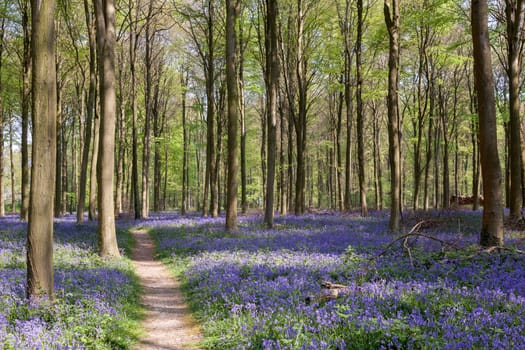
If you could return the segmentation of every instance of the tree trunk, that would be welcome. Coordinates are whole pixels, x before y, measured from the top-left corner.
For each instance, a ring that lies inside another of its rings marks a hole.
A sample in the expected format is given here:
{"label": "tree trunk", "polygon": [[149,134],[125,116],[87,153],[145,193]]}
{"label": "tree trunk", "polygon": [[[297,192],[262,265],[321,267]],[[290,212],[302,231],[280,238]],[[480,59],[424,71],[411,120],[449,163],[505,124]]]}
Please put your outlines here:
{"label": "tree trunk", "polygon": [[[139,37],[137,26],[140,5],[140,1],[135,8],[135,20],[132,20],[130,15],[130,29],[129,52],[131,83],[131,98],[132,120],[132,166],[131,189],[131,194],[133,198],[133,207],[135,220],[138,220],[142,218],[142,212],[139,182],[139,174],[138,165],[139,161],[138,156],[138,113],[137,92],[136,63],[138,40],[138,35]],[[132,5],[130,0],[129,6],[131,12]]]}
{"label": "tree trunk", "polygon": [[97,165],[98,195],[98,233],[99,253],[102,257],[109,256],[120,256],[116,236],[113,189],[115,132],[116,114],[115,73],[114,60],[115,38],[115,9],[113,0],[95,0],[95,4],[97,35],[97,49],[99,69],[100,97],[100,112],[99,153]]}
{"label": "tree trunk", "polygon": [[358,23],[357,28],[356,53],[356,78],[357,82],[356,91],[357,132],[358,150],[358,171],[360,194],[361,216],[368,216],[367,199],[366,167],[365,161],[364,128],[364,115],[362,97],[362,87],[363,81],[361,69],[362,69],[361,57],[362,51],[363,13],[363,0],[357,0]]}
{"label": "tree trunk", "polygon": [[[0,217],[3,217],[5,214],[4,191],[4,181],[3,150],[4,139],[3,132],[5,117],[5,109],[3,104],[3,100],[1,92],[3,91],[2,80],[2,76],[4,45],[4,41],[5,25],[6,19],[4,15],[1,19],[0,28],[0,131],[1,135],[0,136]],[[12,145],[12,134],[10,131],[10,141],[10,145]],[[12,130],[11,123],[10,124],[10,130]],[[10,153],[12,149],[10,146]]]}
{"label": "tree trunk", "polygon": [[60,69],[59,58],[57,58],[55,68],[56,74],[56,99],[57,97],[56,105],[57,109],[56,114],[56,155],[55,174],[56,172],[55,181],[54,215],[57,218],[65,214],[62,212],[63,202],[63,166],[65,159],[63,152],[64,132],[62,118],[62,93],[61,89],[62,85],[60,81]]}
{"label": "tree trunk", "polygon": [[32,0],[32,34],[31,41],[33,72],[32,77],[32,111],[33,133],[31,189],[27,241],[27,297],[35,296],[39,297],[43,295],[52,296],[54,292],[53,259],[53,204],[55,185],[56,129],[56,93],[54,11],[55,4],[53,0],[44,1]]}
{"label": "tree trunk", "polygon": [[522,219],[522,207],[523,203],[522,192],[521,140],[520,105],[520,85],[521,65],[523,29],[523,0],[505,0],[505,8],[507,23],[507,39],[508,43],[507,47],[509,90],[509,101],[510,153],[510,191],[509,202],[510,211],[509,216],[511,220],[518,220]]}
{"label": "tree trunk", "polygon": [[206,91],[207,101],[207,117],[206,121],[207,125],[206,162],[204,195],[202,212],[203,210],[203,216],[208,216],[209,211],[208,198],[209,194],[211,203],[216,202],[217,192],[213,180],[216,175],[215,152],[215,138],[214,125],[215,113],[214,82],[215,78],[214,59],[214,4],[213,0],[208,0],[207,36],[206,40],[208,45],[207,59],[204,63],[205,67]]}
{"label": "tree trunk", "polygon": [[307,54],[305,51],[305,28],[305,14],[301,0],[297,0],[297,27],[296,68],[298,99],[298,111],[295,119],[294,119],[296,135],[296,148],[297,166],[295,194],[295,215],[302,215],[305,210],[305,192],[306,168],[305,159],[306,145],[307,107],[307,94],[308,90],[307,63]]}
{"label": "tree trunk", "polygon": [[188,184],[188,159],[189,147],[187,119],[186,106],[186,100],[188,80],[189,72],[184,68],[181,75],[181,93],[182,115],[183,137],[183,163],[182,186],[181,215],[185,215],[187,210]]}
{"label": "tree trunk", "polygon": [[280,153],[279,157],[280,159],[279,163],[280,179],[280,215],[287,215],[288,203],[288,191],[286,169],[287,165],[286,161],[285,150],[285,137],[286,133],[285,122],[285,113],[281,109],[280,118],[280,147],[279,151]]}
{"label": "tree trunk", "polygon": [[90,177],[90,188],[89,199],[88,218],[90,221],[95,220],[97,211],[97,168],[99,148],[100,117],[97,111],[95,111],[93,130],[93,147],[91,160]]}
{"label": "tree trunk", "polygon": [[503,245],[503,217],[501,180],[501,171],[497,147],[497,133],[495,101],[488,27],[488,9],[487,0],[472,0],[471,9],[472,32],[473,42],[474,74],[476,89],[478,96],[480,155],[483,183],[484,204],[480,244],[486,247]]}
{"label": "tree trunk", "polygon": [[241,153],[241,212],[244,216],[247,212],[248,205],[247,202],[247,174],[246,170],[247,165],[246,152],[246,139],[247,133],[246,124],[246,112],[244,94],[244,54],[248,43],[245,41],[242,21],[238,21],[239,51],[239,75],[238,79],[239,87],[239,97],[241,129],[240,151]]}
{"label": "tree trunk", "polygon": [[79,224],[84,221],[84,213],[87,183],[87,175],[92,134],[92,129],[93,117],[95,112],[96,86],[96,46],[95,29],[93,25],[91,8],[89,0],[84,0],[85,17],[89,43],[89,87],[86,106],[87,109],[86,118],[84,129],[84,140],[81,164],[79,186],[79,196],[77,204],[77,223]]}
{"label": "tree trunk", "polygon": [[238,138],[239,103],[238,88],[238,64],[237,41],[236,25],[240,11],[240,0],[226,0],[226,71],[227,93],[228,133],[228,169],[226,215],[226,230],[233,232],[237,230],[237,201],[238,179],[238,155],[239,151]]}
{"label": "tree trunk", "polygon": [[399,0],[385,0],[384,5],[384,15],[387,28],[389,35],[389,68],[388,91],[388,123],[389,145],[390,177],[391,183],[390,198],[391,196],[389,229],[392,231],[399,231],[401,218],[401,156],[400,143],[401,139],[398,101],[399,79]]}
{"label": "tree trunk", "polygon": [[350,22],[351,4],[350,0],[345,0],[345,10],[344,19],[340,20],[343,24],[342,30],[344,39],[344,70],[343,74],[344,78],[344,94],[346,110],[346,140],[347,138],[345,154],[345,185],[344,206],[344,210],[348,212],[352,207],[352,125],[352,116],[353,110],[351,73],[352,61],[352,53],[355,51],[352,49],[351,38],[351,26]]}
{"label": "tree trunk", "polygon": [[29,155],[29,145],[28,141],[29,135],[29,122],[30,116],[29,112],[31,107],[31,77],[32,62],[31,41],[30,16],[30,11],[29,0],[21,0],[20,4],[22,16],[22,25],[24,34],[23,45],[22,102],[21,125],[22,132],[21,139],[21,197],[21,204],[20,217],[22,221],[28,221],[29,217],[30,193],[30,178]]}
{"label": "tree trunk", "polygon": [[15,175],[14,154],[14,136],[13,123],[11,120],[10,125],[10,165],[11,187],[11,212],[14,213],[16,212],[16,204]]}
{"label": "tree trunk", "polygon": [[274,187],[277,145],[277,106],[278,88],[280,72],[277,48],[278,38],[277,33],[278,4],[276,0],[266,0],[266,32],[265,36],[266,58],[266,80],[267,106],[266,110],[268,131],[267,174],[267,180],[265,210],[265,214],[264,221],[269,228],[273,227],[274,215]]}

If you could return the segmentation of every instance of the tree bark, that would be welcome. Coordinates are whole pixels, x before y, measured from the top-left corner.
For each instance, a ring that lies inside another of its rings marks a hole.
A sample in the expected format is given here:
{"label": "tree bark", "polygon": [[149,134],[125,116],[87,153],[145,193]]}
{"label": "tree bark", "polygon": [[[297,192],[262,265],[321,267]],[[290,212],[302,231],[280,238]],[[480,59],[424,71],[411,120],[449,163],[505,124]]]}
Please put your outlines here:
{"label": "tree bark", "polygon": [[92,221],[96,219],[97,213],[97,191],[98,186],[97,181],[97,168],[99,148],[100,117],[98,112],[95,111],[93,127],[93,148],[91,157],[90,178],[89,208],[88,209],[88,220]]}
{"label": "tree bark", "polygon": [[308,95],[307,60],[304,41],[305,31],[305,14],[302,0],[297,0],[297,27],[296,68],[296,74],[298,94],[298,111],[294,120],[296,135],[296,149],[297,165],[295,189],[295,215],[302,215],[305,210],[305,194],[306,172],[305,155],[306,149],[307,99]]}
{"label": "tree bark", "polygon": [[28,139],[29,133],[29,128],[31,93],[31,74],[32,64],[31,41],[30,16],[30,11],[29,0],[20,0],[22,19],[22,25],[24,34],[23,47],[22,99],[21,128],[22,133],[21,138],[21,204],[20,217],[22,221],[28,221],[29,217],[30,187],[29,147]]}
{"label": "tree bark", "polygon": [[497,148],[496,115],[494,91],[494,79],[493,81],[488,25],[488,9],[487,0],[472,0],[471,7],[472,34],[473,42],[474,71],[475,85],[478,96],[480,155],[483,183],[484,204],[480,244],[486,247],[503,245],[503,219],[502,196],[502,178],[498,152]]}
{"label": "tree bark", "polygon": [[204,60],[206,85],[207,107],[207,119],[206,117],[207,130],[205,183],[203,205],[202,210],[204,216],[208,216],[209,211],[208,200],[208,194],[210,197],[210,202],[213,203],[216,199],[217,195],[217,191],[213,180],[216,174],[215,153],[215,112],[214,83],[215,78],[214,59],[214,7],[213,0],[208,0],[207,36],[208,52],[205,60]]}
{"label": "tree bark", "polygon": [[181,93],[182,115],[183,137],[183,163],[182,186],[181,214],[185,216],[187,209],[188,185],[188,169],[189,137],[188,133],[186,109],[186,100],[188,80],[189,73],[186,68],[183,67],[181,77]]}
{"label": "tree bark", "polygon": [[95,0],[95,4],[97,35],[97,49],[99,69],[100,99],[100,109],[101,113],[99,143],[99,152],[97,166],[98,194],[98,233],[99,253],[102,257],[107,256],[120,256],[116,238],[113,189],[114,179],[114,157],[116,109],[114,51],[116,38],[115,33],[115,9],[113,0]]}
{"label": "tree bark", "polygon": [[9,150],[10,156],[10,165],[11,187],[11,213],[15,213],[16,211],[16,190],[15,181],[14,148],[14,136],[13,123],[11,120],[10,125],[10,152]]}
{"label": "tree bark", "polygon": [[362,72],[362,51],[363,19],[363,0],[357,0],[357,22],[356,57],[356,78],[357,82],[356,91],[357,132],[358,152],[358,172],[360,192],[360,198],[361,214],[363,217],[368,215],[367,200],[367,190],[366,173],[364,135],[364,115],[362,97],[362,87],[363,83]]}
{"label": "tree bark", "polygon": [[54,14],[55,4],[53,0],[42,1],[35,0],[31,2],[32,14],[32,29],[31,44],[33,71],[32,78],[32,111],[33,133],[31,189],[27,241],[27,297],[53,296],[54,291],[53,268],[53,203],[55,186],[56,136],[56,91]]}
{"label": "tree bark", "polygon": [[87,184],[87,176],[89,160],[89,153],[91,144],[93,117],[95,113],[96,83],[96,37],[95,28],[93,24],[91,7],[89,0],[84,0],[84,5],[86,25],[88,34],[89,48],[89,87],[86,106],[86,119],[84,129],[84,141],[82,155],[79,184],[79,196],[77,206],[77,223],[79,224],[84,221],[84,214],[86,194]]}
{"label": "tree bark", "polygon": [[[131,83],[131,98],[132,120],[132,167],[131,188],[131,192],[133,199],[134,220],[138,220],[142,218],[142,211],[139,185],[138,154],[138,113],[137,94],[136,63],[138,39],[138,32],[137,25],[140,1],[135,6],[135,19],[133,20],[131,12],[130,13],[130,30],[129,51]],[[130,0],[130,12],[132,7]]]}
{"label": "tree bark", "polygon": [[390,177],[391,183],[390,198],[391,196],[389,229],[392,231],[399,231],[401,218],[401,154],[400,143],[401,139],[398,101],[399,79],[399,0],[385,0],[384,5],[384,15],[387,28],[389,35],[389,63],[388,96],[387,100],[388,108],[388,123],[389,145]]}
{"label": "tree bark", "polygon": [[509,205],[510,211],[509,216],[511,220],[518,220],[522,219],[522,207],[523,203],[522,192],[522,170],[521,159],[522,147],[521,142],[520,103],[520,83],[523,33],[522,33],[524,25],[523,18],[523,0],[505,0],[505,8],[507,24],[507,49],[509,89],[509,99],[510,155],[510,188]]}
{"label": "tree bark", "polygon": [[[0,155],[0,217],[3,217],[5,214],[4,191],[4,183],[3,148],[4,141],[3,130],[5,118],[5,108],[3,102],[2,94],[0,93]],[[3,60],[4,46],[4,42],[5,24],[6,20],[5,16],[1,18],[0,29],[0,92],[3,92],[2,77]],[[12,145],[12,132],[10,132],[10,141],[10,145]],[[10,124],[10,131],[12,130],[11,123]],[[12,152],[12,147],[10,147],[10,152]]]}
{"label": "tree bark", "polygon": [[238,77],[237,72],[238,67],[237,36],[236,29],[237,21],[240,11],[240,0],[226,0],[226,64],[227,100],[228,126],[228,169],[226,213],[226,229],[231,232],[237,231],[237,200],[238,178],[238,155],[239,151],[238,136],[239,103],[238,88]]}
{"label": "tree bark", "polygon": [[277,33],[278,4],[276,0],[266,0],[266,31],[265,35],[266,69],[266,85],[267,103],[266,114],[268,119],[267,124],[268,128],[267,179],[265,210],[264,222],[269,228],[273,227],[274,219],[274,189],[277,146],[277,104],[279,77],[280,75],[279,60],[277,49],[278,40]]}

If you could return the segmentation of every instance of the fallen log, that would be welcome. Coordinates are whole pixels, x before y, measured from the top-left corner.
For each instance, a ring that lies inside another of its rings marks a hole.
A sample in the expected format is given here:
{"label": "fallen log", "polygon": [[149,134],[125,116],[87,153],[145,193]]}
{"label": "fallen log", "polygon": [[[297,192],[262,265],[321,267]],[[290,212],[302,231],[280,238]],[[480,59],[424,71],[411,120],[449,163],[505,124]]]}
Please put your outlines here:
{"label": "fallen log", "polygon": [[305,303],[308,305],[315,302],[320,303],[335,299],[342,295],[349,293],[350,287],[340,284],[333,283],[328,281],[322,281],[321,285],[323,289],[316,295],[310,295],[305,298]]}

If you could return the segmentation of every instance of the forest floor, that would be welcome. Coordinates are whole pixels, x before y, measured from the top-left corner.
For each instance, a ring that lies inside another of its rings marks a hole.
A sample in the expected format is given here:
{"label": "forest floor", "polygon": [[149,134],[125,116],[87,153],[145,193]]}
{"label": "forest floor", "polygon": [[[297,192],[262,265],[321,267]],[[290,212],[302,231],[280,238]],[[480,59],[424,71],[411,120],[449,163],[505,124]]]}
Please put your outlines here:
{"label": "forest floor", "polygon": [[197,343],[201,337],[199,326],[191,316],[189,308],[180,289],[180,283],[175,279],[161,262],[154,260],[154,244],[145,230],[133,230],[131,232],[136,242],[132,258],[138,276],[143,289],[142,302],[146,309],[146,316],[143,324],[144,334],[135,350],[164,350],[197,349]]}

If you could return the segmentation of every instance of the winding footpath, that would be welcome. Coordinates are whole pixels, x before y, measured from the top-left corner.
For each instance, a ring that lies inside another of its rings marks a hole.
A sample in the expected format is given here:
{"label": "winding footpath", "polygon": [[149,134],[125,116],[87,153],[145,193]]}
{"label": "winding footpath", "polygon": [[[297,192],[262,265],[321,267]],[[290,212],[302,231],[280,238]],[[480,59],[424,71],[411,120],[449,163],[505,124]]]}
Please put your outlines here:
{"label": "winding footpath", "polygon": [[146,317],[143,323],[144,335],[134,350],[175,350],[198,349],[196,344],[201,337],[199,327],[193,318],[180,290],[180,283],[174,278],[163,264],[153,259],[154,244],[145,230],[133,230],[131,232],[136,242],[132,257],[136,272],[139,277],[143,290],[142,302],[146,309]]}

